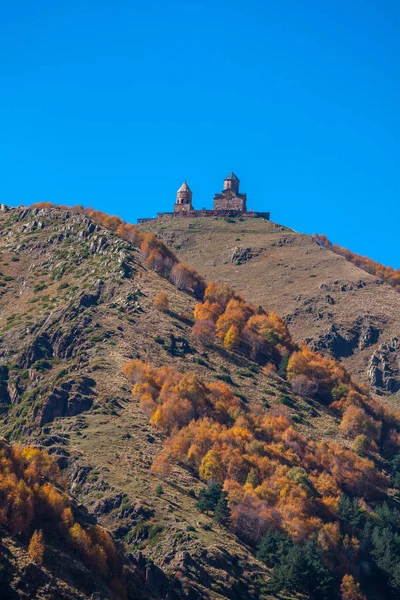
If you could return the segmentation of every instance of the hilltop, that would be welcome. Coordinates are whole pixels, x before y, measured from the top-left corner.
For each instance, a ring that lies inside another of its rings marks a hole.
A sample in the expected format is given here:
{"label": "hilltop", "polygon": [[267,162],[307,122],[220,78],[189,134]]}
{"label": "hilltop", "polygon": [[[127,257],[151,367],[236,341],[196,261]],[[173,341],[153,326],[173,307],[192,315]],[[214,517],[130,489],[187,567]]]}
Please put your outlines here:
{"label": "hilltop", "polygon": [[[72,500],[109,531],[149,598],[340,598],[340,582],[361,599],[356,580],[382,598],[398,591],[396,552],[386,556],[373,543],[384,525],[394,537],[398,529],[395,505],[400,467],[395,461],[399,445],[400,423],[361,387],[340,364],[298,346],[301,319],[292,327],[283,298],[275,290],[275,312],[286,315],[291,334],[277,314],[271,313],[272,301],[260,308],[264,276],[252,282],[245,274],[264,255],[253,252],[261,235],[271,255],[292,249],[292,278],[303,282],[303,294],[309,287],[292,247],[304,238],[304,249],[345,266],[340,280],[352,286],[348,268],[359,270],[303,236],[262,220],[189,219],[157,224],[158,232],[190,266],[182,265],[162,243],[114,217],[78,208],[73,211],[49,206],[0,211],[0,397],[1,401],[0,432],[12,444],[18,441],[46,449],[66,475]],[[387,292],[365,273],[359,288],[330,291],[339,315],[340,294]],[[223,279],[244,295],[245,300],[227,286],[209,285],[192,268],[196,259],[202,263],[197,270],[209,279]],[[209,265],[201,251],[204,244],[228,255]],[[245,253],[236,242],[234,263],[229,263],[231,236],[246,238]],[[291,235],[296,241],[285,243],[280,238]],[[259,287],[260,300],[251,294]],[[367,567],[360,572],[359,559]],[[112,590],[102,593],[113,599]],[[378,578],[373,587],[371,573]]]}
{"label": "hilltop", "polygon": [[357,379],[373,386],[374,391],[397,407],[397,393],[400,389],[399,353],[400,311],[400,294],[378,277],[371,275],[330,250],[323,247],[310,236],[298,233],[284,226],[263,219],[229,218],[160,219],[139,225],[141,230],[153,232],[172,249],[181,260],[193,267],[208,280],[223,281],[232,286],[248,300],[276,311],[283,317],[295,339],[307,342],[312,348],[340,359]]}

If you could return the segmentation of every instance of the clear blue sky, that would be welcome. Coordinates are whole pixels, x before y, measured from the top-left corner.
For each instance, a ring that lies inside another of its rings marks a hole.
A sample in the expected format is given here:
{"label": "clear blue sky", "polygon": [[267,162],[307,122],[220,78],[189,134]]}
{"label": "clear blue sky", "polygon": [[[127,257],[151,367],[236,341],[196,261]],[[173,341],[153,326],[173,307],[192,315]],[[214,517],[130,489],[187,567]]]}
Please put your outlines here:
{"label": "clear blue sky", "polygon": [[255,210],[271,210],[272,219],[300,231],[325,233],[334,241],[394,267],[400,267],[399,223],[400,219],[400,3],[396,0],[272,0],[190,1],[22,0],[2,3],[0,19],[0,201],[13,205],[42,201],[90,205],[130,220],[172,208],[176,191],[185,177],[192,188],[196,208],[211,207],[213,194],[221,189],[224,178],[233,167],[248,195],[248,205]]}

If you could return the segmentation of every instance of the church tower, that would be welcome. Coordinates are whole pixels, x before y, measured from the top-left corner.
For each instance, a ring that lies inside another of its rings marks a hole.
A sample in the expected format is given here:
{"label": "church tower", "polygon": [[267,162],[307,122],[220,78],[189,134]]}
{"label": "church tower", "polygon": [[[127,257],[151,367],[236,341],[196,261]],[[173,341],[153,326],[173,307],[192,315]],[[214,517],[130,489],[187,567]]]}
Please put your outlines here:
{"label": "church tower", "polygon": [[214,198],[214,211],[233,211],[246,212],[246,194],[239,193],[239,188],[240,180],[232,171],[224,180],[222,192],[215,195]]}
{"label": "church tower", "polygon": [[239,192],[239,185],[240,181],[237,177],[232,171],[224,181],[224,190],[231,190],[236,194],[240,193]]}
{"label": "church tower", "polygon": [[176,197],[176,201],[174,205],[174,212],[188,212],[193,210],[192,201],[192,192],[189,187],[185,180],[177,192]]}

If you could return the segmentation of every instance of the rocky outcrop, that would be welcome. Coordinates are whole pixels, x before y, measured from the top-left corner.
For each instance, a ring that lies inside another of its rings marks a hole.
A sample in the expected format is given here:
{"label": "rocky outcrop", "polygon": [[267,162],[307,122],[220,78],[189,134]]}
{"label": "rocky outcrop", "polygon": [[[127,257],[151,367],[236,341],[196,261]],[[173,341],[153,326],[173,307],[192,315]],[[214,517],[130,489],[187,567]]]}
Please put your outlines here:
{"label": "rocky outcrop", "polygon": [[368,368],[368,375],[371,386],[379,390],[386,391],[392,393],[397,393],[400,389],[400,339],[394,336],[388,343],[382,343],[372,356]]}
{"label": "rocky outcrop", "polygon": [[20,357],[18,363],[19,368],[26,369],[30,368],[35,362],[41,359],[49,359],[53,358],[53,349],[49,339],[48,335],[44,333],[45,334],[38,335],[29,346],[25,348]]}
{"label": "rocky outcrop", "polygon": [[250,248],[239,247],[235,247],[232,252],[231,258],[231,262],[237,265],[239,265],[243,264],[247,262],[255,256],[255,255],[254,251]]}
{"label": "rocky outcrop", "polygon": [[79,302],[80,306],[88,308],[97,304],[101,294],[102,289],[104,284],[102,281],[98,281],[94,290],[89,292],[84,292],[81,296]]}
{"label": "rocky outcrop", "polygon": [[341,328],[334,324],[325,332],[316,339],[307,339],[306,341],[315,351],[322,352],[329,351],[335,358],[345,358],[351,356],[356,349],[363,350],[377,343],[380,333],[380,324],[378,320],[367,317],[357,319],[357,320],[351,328]]}
{"label": "rocky outcrop", "polygon": [[54,388],[47,398],[44,402],[40,410],[41,415],[40,420],[40,425],[42,426],[52,421],[58,417],[75,416],[85,411],[90,409],[93,404],[93,400],[96,394],[93,390],[95,381],[87,377],[83,377],[78,380],[69,380],[61,384],[59,388]]}
{"label": "rocky outcrop", "polygon": [[10,404],[11,400],[9,392],[8,387],[9,372],[7,366],[0,366],[0,404]]}
{"label": "rocky outcrop", "polygon": [[[179,583],[168,578],[161,569],[147,559],[140,551],[136,551],[129,556],[131,562],[138,574],[144,579],[146,588],[154,599],[161,599],[165,598],[169,600],[175,600],[179,598],[183,598],[183,595]],[[186,599],[189,596],[185,595]]]}

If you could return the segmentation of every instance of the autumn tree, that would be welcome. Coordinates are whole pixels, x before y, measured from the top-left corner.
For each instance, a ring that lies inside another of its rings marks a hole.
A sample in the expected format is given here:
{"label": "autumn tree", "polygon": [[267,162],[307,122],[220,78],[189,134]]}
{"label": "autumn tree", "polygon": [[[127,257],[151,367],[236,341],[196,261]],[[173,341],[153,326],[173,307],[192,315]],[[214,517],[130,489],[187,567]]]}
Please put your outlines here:
{"label": "autumn tree", "polygon": [[353,437],[358,436],[363,434],[368,436],[369,438],[377,440],[380,436],[382,422],[376,421],[371,417],[360,407],[354,405],[350,405],[345,412],[339,427],[344,434]]}
{"label": "autumn tree", "polygon": [[182,263],[178,263],[172,268],[170,277],[172,281],[179,290],[188,290],[192,281],[190,269]]}
{"label": "autumn tree", "polygon": [[361,593],[359,583],[356,583],[353,576],[347,574],[343,577],[340,588],[341,596],[341,600],[366,600],[366,596]]}
{"label": "autumn tree", "polygon": [[318,382],[315,380],[309,378],[305,375],[300,374],[292,376],[291,380],[291,384],[292,388],[294,394],[299,395],[303,397],[307,397],[314,396],[318,391]]}
{"label": "autumn tree", "polygon": [[210,319],[202,319],[196,321],[191,331],[192,338],[199,340],[203,345],[208,346],[212,345],[212,344],[215,339],[215,323]]}
{"label": "autumn tree", "polygon": [[238,327],[234,325],[231,325],[224,337],[224,348],[231,351],[237,349],[239,345],[240,341],[240,336]]}
{"label": "autumn tree", "polygon": [[361,456],[365,454],[368,450],[370,443],[368,437],[364,434],[360,434],[355,438],[353,443],[351,447],[352,451]]}
{"label": "autumn tree", "polygon": [[224,481],[224,467],[222,462],[220,453],[214,449],[210,449],[204,457],[202,461],[201,465],[199,469],[199,474],[202,479],[206,481]]}
{"label": "autumn tree", "polygon": [[37,564],[43,564],[43,558],[45,549],[45,545],[44,538],[42,530],[35,530],[31,537],[28,549],[28,553],[29,559]]}
{"label": "autumn tree", "polygon": [[324,400],[331,401],[331,397],[332,389],[342,383],[348,383],[350,380],[350,376],[342,365],[337,361],[323,356],[314,352],[306,345],[302,344],[299,350],[294,352],[290,357],[287,367],[287,377],[290,382],[297,381],[298,376],[306,377],[309,381],[314,383],[318,388],[318,395]]}
{"label": "autumn tree", "polygon": [[160,453],[154,460],[151,467],[151,471],[163,478],[168,476],[171,472],[171,464],[169,459],[166,453]]}
{"label": "autumn tree", "polygon": [[154,299],[154,307],[158,310],[162,312],[168,312],[169,308],[169,301],[168,294],[164,292],[158,292]]}

